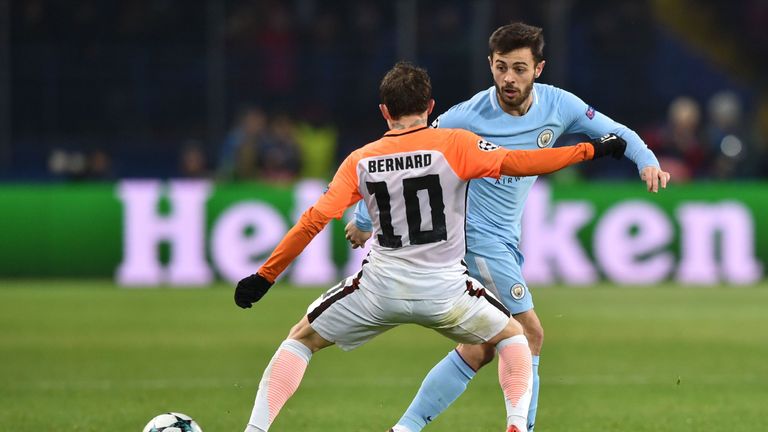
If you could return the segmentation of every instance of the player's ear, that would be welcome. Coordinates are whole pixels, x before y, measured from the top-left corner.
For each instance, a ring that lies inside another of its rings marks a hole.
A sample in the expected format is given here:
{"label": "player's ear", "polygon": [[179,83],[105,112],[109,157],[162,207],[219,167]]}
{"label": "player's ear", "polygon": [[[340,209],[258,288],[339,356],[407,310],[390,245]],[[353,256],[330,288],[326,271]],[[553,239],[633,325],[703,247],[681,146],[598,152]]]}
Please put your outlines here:
{"label": "player's ear", "polygon": [[429,116],[432,112],[434,108],[435,104],[435,100],[434,99],[430,99],[428,103],[427,116]]}
{"label": "player's ear", "polygon": [[539,78],[542,72],[546,62],[545,60],[541,60],[540,62],[536,64],[535,71],[535,78]]}
{"label": "player's ear", "polygon": [[381,112],[383,117],[388,121],[392,121],[393,120],[390,114],[386,105],[384,104],[379,104],[379,108]]}

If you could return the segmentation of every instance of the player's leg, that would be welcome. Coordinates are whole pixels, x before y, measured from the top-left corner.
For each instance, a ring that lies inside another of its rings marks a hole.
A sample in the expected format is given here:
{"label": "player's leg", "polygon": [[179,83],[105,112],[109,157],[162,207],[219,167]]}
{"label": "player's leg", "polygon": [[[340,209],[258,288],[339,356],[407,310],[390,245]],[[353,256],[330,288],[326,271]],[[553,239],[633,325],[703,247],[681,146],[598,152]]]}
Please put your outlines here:
{"label": "player's leg", "polygon": [[540,355],[544,337],[544,331],[539,319],[534,309],[529,310],[512,316],[523,326],[523,327],[532,355],[532,368],[533,382],[532,395],[528,415],[528,431],[533,432],[534,430],[538,405],[539,387],[539,371]]}
{"label": "player's leg", "polygon": [[473,345],[461,344],[458,348],[451,351],[431,369],[424,379],[415,397],[393,430],[397,432],[418,432],[441,413],[463,393],[471,379],[475,376],[478,367],[471,364],[464,355],[468,354],[474,357],[488,356],[487,352],[490,352],[490,360],[495,356],[495,349],[493,345]]}
{"label": "player's leg", "polygon": [[[450,317],[444,321],[437,320],[430,323],[422,323],[463,344],[462,349],[487,342],[478,352],[482,353],[489,347],[498,349],[504,360],[499,371],[500,381],[509,399],[508,408],[513,407],[512,414],[508,419],[523,432],[530,384],[530,356],[522,328],[518,322],[509,318],[509,314],[501,303],[483,289],[475,280],[460,297],[450,300],[442,311],[443,317]],[[474,372],[467,363],[455,349],[430,372],[419,390],[417,397],[393,429],[396,432],[417,432],[446,409],[461,393]],[[517,395],[522,389],[523,395]]]}
{"label": "player's leg", "polygon": [[523,326],[532,353],[533,377],[533,384],[531,400],[528,415],[528,432],[534,431],[538,404],[539,386],[539,361],[544,333],[542,326],[535,312],[532,297],[522,274],[523,257],[517,250],[511,249],[505,245],[496,243],[474,245],[467,254],[465,258],[471,275],[479,280],[490,290],[496,294],[515,319]]}
{"label": "player's leg", "polygon": [[360,274],[345,280],[330,289],[308,307],[307,313],[291,331],[288,337],[281,345],[266,370],[259,386],[253,410],[246,432],[266,432],[283,406],[299,385],[313,353],[320,349],[335,344],[345,350],[351,350],[393,326],[382,325],[374,318],[368,318],[370,300],[360,293]]}
{"label": "player's leg", "polygon": [[532,356],[522,325],[514,319],[510,319],[508,325],[494,337],[486,342],[490,345],[494,345],[499,357],[498,367],[499,381],[503,391],[507,415],[507,423],[508,431],[521,432],[526,431],[528,424],[528,414],[532,391]]}
{"label": "player's leg", "polygon": [[333,344],[316,333],[309,324],[308,320],[305,315],[291,330],[287,339],[283,341],[265,370],[259,385],[250,419],[246,428],[246,432],[266,432],[282,408],[299,386],[313,353]]}
{"label": "player's leg", "polygon": [[525,432],[528,424],[528,413],[530,404],[532,388],[532,357],[527,340],[522,333],[522,328],[517,321],[510,318],[510,322],[519,326],[520,333],[511,334],[511,329],[506,329],[488,343],[494,344],[499,357],[498,367],[499,381],[503,391],[507,416],[507,422],[508,432]]}
{"label": "player's leg", "polygon": [[[478,345],[468,344],[462,344],[449,353],[429,371],[408,408],[397,424],[407,424],[412,432],[417,432],[429,421],[435,418],[461,395],[466,389],[468,384],[481,367],[493,360],[496,351],[493,345],[482,344]],[[498,242],[489,242],[480,247],[474,247],[485,256],[498,257],[511,263],[517,260],[504,245]],[[471,276],[486,284],[479,276],[473,253],[468,253],[465,259]],[[493,280],[490,278],[491,291],[498,297]]]}

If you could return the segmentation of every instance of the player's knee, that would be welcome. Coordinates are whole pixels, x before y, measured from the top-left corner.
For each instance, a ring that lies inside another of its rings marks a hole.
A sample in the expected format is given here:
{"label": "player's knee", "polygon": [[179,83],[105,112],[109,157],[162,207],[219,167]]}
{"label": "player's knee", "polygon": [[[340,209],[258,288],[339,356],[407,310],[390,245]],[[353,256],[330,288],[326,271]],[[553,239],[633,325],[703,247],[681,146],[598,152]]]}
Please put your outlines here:
{"label": "player's knee", "polygon": [[459,345],[457,351],[462,358],[472,369],[476,371],[492,361],[495,355],[495,348],[492,344],[487,344],[473,345]]}
{"label": "player's knee", "polygon": [[307,327],[309,327],[309,322],[304,318],[301,320],[290,329],[288,336],[289,339],[298,339],[307,334]]}
{"label": "player's knee", "polygon": [[502,332],[505,339],[506,338],[511,337],[519,335],[525,334],[525,331],[522,325],[518,321],[514,319],[510,319],[507,324],[507,325]]}
{"label": "player's knee", "polygon": [[520,335],[524,335],[524,331],[522,325],[514,319],[509,318],[506,326],[494,337],[487,341],[490,345],[494,346],[503,340],[509,338]]}
{"label": "player's knee", "polygon": [[288,339],[296,340],[308,347],[313,352],[317,351],[332,344],[332,343],[323,338],[317,333],[311,327],[306,316],[305,316],[295,325],[291,329],[288,335]]}

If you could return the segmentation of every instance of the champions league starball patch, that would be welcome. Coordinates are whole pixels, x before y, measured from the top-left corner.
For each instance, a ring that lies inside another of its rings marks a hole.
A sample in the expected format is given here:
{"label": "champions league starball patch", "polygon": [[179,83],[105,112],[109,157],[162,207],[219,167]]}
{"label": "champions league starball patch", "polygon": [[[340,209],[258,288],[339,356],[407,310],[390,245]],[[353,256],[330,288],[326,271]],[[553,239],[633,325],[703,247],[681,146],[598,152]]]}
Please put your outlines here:
{"label": "champions league starball patch", "polygon": [[550,146],[553,142],[554,132],[550,129],[546,129],[538,135],[537,141],[538,148],[544,148]]}
{"label": "champions league starball patch", "polygon": [[518,283],[513,285],[510,290],[510,293],[513,299],[518,300],[522,299],[525,295],[526,290],[524,286],[523,285]]}
{"label": "champions league starball patch", "polygon": [[500,147],[499,146],[483,139],[478,140],[478,148],[483,151],[488,152],[496,150]]}

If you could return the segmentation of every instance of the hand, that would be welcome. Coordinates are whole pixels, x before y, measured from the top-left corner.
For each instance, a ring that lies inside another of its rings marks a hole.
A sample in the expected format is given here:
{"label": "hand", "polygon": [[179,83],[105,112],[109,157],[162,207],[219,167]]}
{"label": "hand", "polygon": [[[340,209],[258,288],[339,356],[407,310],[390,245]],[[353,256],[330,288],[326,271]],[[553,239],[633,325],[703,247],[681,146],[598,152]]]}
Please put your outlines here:
{"label": "hand", "polygon": [[345,230],[345,237],[350,243],[353,249],[357,248],[361,248],[365,246],[365,244],[372,234],[372,232],[364,231],[360,230],[356,225],[353,220],[346,225]]}
{"label": "hand", "polygon": [[242,308],[251,308],[252,304],[260,300],[266,293],[273,284],[257,273],[240,280],[236,287],[234,297],[235,303]]}
{"label": "hand", "polygon": [[659,168],[651,166],[647,166],[641,170],[640,176],[642,180],[646,182],[648,192],[657,193],[659,189],[659,185],[665,189],[671,177],[670,173],[663,171]]}
{"label": "hand", "polygon": [[624,154],[627,145],[625,140],[616,134],[611,133],[598,138],[592,139],[588,142],[594,146],[594,154],[593,159],[597,159],[608,155],[615,159],[621,159]]}

